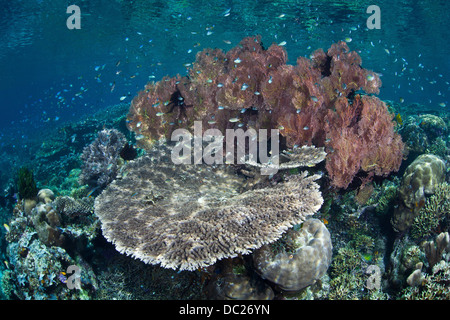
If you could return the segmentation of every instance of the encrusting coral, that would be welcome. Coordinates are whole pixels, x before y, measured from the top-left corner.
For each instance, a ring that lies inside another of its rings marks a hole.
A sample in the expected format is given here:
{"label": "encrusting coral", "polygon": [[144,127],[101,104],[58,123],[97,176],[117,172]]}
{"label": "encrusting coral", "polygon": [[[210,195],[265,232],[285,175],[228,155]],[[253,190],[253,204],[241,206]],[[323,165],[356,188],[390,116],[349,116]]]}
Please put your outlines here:
{"label": "encrusting coral", "polygon": [[140,259],[149,264],[159,264],[166,268],[185,270],[192,270],[214,264],[217,260],[249,253],[253,250],[278,239],[288,228],[300,223],[319,209],[323,201],[318,185],[315,181],[320,175],[307,176],[306,172],[287,177],[285,181],[271,187],[252,190],[240,193],[244,178],[235,174],[233,169],[227,165],[175,165],[170,160],[171,148],[163,143],[156,146],[146,155],[125,165],[122,178],[114,181],[95,199],[95,213],[100,219],[104,237],[114,244],[117,250]]}
{"label": "encrusting coral", "polygon": [[136,133],[136,138],[140,146],[147,148],[162,137],[169,139],[176,128],[191,128],[195,121],[202,121],[202,130],[217,129],[224,133],[226,129],[278,129],[288,148],[306,145],[324,146],[327,153],[327,169],[330,174],[332,186],[345,189],[360,171],[364,172],[370,177],[377,175],[385,176],[393,171],[397,171],[403,158],[404,146],[399,135],[394,130],[394,123],[385,104],[376,97],[355,95],[356,91],[362,90],[369,94],[378,94],[381,81],[376,73],[361,67],[361,57],[355,52],[350,50],[345,42],[334,43],[326,53],[321,48],[311,54],[310,59],[299,57],[295,66],[286,64],[287,54],[283,47],[275,44],[266,49],[262,46],[261,37],[245,37],[239,44],[226,53],[219,49],[206,49],[198,53],[188,76],[165,77],[159,81],[150,83],[133,99],[127,118],[127,127]]}

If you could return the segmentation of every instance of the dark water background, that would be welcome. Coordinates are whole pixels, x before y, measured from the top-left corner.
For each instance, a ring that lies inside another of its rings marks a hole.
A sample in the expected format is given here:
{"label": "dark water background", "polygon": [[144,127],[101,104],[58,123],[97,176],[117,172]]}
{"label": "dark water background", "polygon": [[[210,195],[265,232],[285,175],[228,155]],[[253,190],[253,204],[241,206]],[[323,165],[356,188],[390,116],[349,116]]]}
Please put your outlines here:
{"label": "dark water background", "polygon": [[[123,102],[129,102],[148,80],[158,80],[165,75],[186,74],[185,64],[195,61],[195,53],[207,47],[217,47],[227,50],[236,45],[243,37],[260,34],[265,45],[285,41],[290,63],[295,64],[297,56],[307,56],[318,47],[327,50],[332,43],[350,38],[349,48],[360,53],[364,67],[382,74],[383,85],[379,98],[398,101],[402,98],[405,104],[420,103],[429,109],[444,110],[448,109],[450,63],[448,57],[450,49],[448,15],[450,4],[448,0],[402,1],[244,1],[145,1],[93,0],[77,1],[45,0],[0,0],[0,145],[13,144],[14,148],[24,148],[26,139],[39,133],[42,128],[52,127],[118,103],[123,96]],[[81,30],[69,30],[66,26],[67,6],[77,4],[81,10]],[[381,30],[368,30],[366,8],[374,3],[381,8]]]}

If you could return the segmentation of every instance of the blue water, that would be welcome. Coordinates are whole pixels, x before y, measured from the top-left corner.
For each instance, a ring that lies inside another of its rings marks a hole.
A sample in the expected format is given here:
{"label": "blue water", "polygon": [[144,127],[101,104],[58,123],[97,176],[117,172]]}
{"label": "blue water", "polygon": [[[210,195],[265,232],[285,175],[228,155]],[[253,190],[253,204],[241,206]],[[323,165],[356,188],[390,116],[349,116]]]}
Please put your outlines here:
{"label": "blue water", "polygon": [[[295,64],[297,56],[307,56],[318,48],[328,49],[332,43],[346,39],[350,48],[360,54],[364,68],[380,73],[383,84],[379,96],[382,100],[402,101],[404,106],[418,102],[428,111],[448,112],[449,102],[450,61],[448,57],[450,50],[448,13],[450,9],[449,0],[409,1],[382,0],[372,1],[314,1],[310,0],[284,1],[187,0],[183,1],[109,0],[64,1],[58,0],[0,0],[0,153],[3,157],[0,173],[19,167],[22,159],[12,155],[26,154],[29,139],[39,137],[40,132],[81,118],[122,102],[129,103],[148,81],[161,79],[165,75],[187,74],[186,64],[194,62],[197,52],[209,47],[229,50],[247,36],[261,35],[264,46],[284,42],[289,58],[288,63]],[[81,29],[69,30],[65,24],[69,16],[65,11],[70,4],[77,4],[81,10]],[[381,29],[367,29],[366,22],[369,16],[365,9],[374,3],[381,8]],[[8,163],[8,154],[16,162]]]}
{"label": "blue water", "polygon": [[9,132],[29,134],[42,127],[83,115],[119,102],[120,97],[126,95],[128,103],[153,75],[156,80],[165,75],[186,74],[186,68],[182,65],[193,61],[197,52],[207,47],[217,47],[228,50],[246,36],[260,34],[265,44],[285,41],[290,63],[294,64],[297,56],[307,56],[317,48],[327,49],[332,43],[351,37],[350,48],[359,51],[365,68],[381,73],[383,84],[379,98],[397,100],[402,96],[407,104],[415,102],[437,109],[439,103],[448,101],[450,63],[447,55],[449,51],[449,30],[446,15],[450,7],[449,1],[377,1],[381,11],[381,30],[369,30],[366,26],[368,2],[337,1],[142,1],[82,1],[78,3],[81,10],[81,30],[69,30],[66,26],[68,1],[1,1],[0,15],[0,90],[2,115],[0,122],[2,133]]}

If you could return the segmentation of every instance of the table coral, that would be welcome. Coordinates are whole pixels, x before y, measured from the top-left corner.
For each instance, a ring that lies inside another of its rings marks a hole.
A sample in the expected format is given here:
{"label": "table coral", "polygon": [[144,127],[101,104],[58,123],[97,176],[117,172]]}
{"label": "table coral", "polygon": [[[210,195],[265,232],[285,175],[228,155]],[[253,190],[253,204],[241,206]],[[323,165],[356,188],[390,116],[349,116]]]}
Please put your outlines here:
{"label": "table coral", "polygon": [[239,192],[244,181],[243,177],[236,175],[230,166],[184,165],[175,165],[170,160],[171,147],[161,144],[144,156],[128,163],[124,169],[124,177],[111,183],[95,201],[95,213],[100,218],[104,237],[114,244],[117,250],[140,259],[149,264],[159,264],[166,268],[185,270],[191,270],[210,265],[221,259],[249,253],[253,250],[278,239],[288,228],[300,223],[319,209],[323,201],[317,182],[319,175],[307,176],[306,172],[291,176],[283,182],[271,187]]}

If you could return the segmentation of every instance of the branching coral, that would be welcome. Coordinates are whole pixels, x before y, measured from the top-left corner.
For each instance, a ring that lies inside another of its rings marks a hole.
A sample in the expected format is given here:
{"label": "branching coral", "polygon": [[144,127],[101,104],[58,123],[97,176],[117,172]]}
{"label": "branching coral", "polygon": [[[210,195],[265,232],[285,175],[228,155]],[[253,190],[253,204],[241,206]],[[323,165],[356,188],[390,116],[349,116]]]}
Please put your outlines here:
{"label": "branching coral", "polygon": [[279,129],[288,148],[305,145],[325,147],[328,154],[327,167],[333,187],[346,188],[359,171],[364,171],[370,177],[374,175],[385,175],[398,169],[403,156],[403,144],[398,134],[394,132],[394,124],[386,107],[378,98],[354,96],[356,91],[362,90],[370,94],[378,94],[381,81],[377,74],[361,67],[361,59],[357,53],[350,50],[345,42],[334,43],[326,53],[320,49],[311,54],[310,59],[299,57],[295,66],[286,64],[287,55],[283,47],[274,44],[265,50],[259,36],[246,38],[225,54],[221,49],[206,49],[199,53],[188,76],[165,77],[156,83],[150,83],[133,99],[128,116],[128,128],[136,133],[138,143],[147,149],[157,140],[163,137],[169,138],[176,128],[191,128],[194,121],[202,121],[203,130],[214,128],[223,132],[227,129],[261,129]]}

